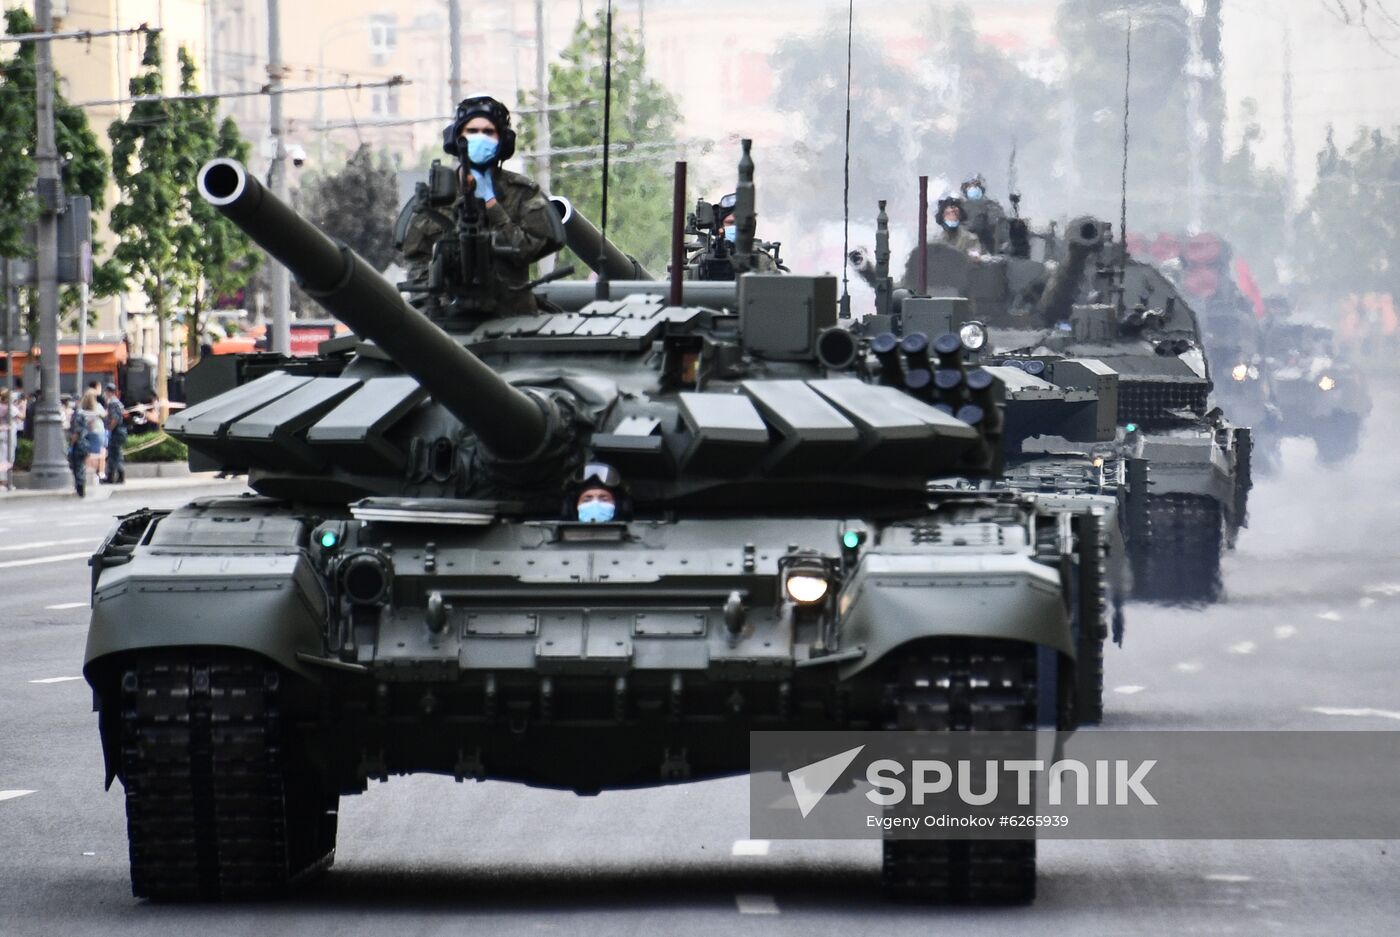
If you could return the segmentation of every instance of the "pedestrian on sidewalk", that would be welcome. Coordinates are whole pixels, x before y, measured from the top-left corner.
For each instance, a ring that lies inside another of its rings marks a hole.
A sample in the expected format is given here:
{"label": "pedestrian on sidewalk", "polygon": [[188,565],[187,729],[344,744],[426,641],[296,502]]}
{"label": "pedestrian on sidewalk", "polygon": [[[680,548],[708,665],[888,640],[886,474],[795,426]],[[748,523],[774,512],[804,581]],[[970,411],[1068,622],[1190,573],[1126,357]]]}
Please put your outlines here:
{"label": "pedestrian on sidewalk", "polygon": [[125,481],[123,448],[127,438],[127,431],[125,423],[125,410],[116,385],[110,382],[105,385],[106,427],[108,434],[106,474],[106,481],[110,484],[123,484]]}
{"label": "pedestrian on sidewalk", "polygon": [[0,388],[0,490],[11,490],[13,486],[13,472],[17,454],[18,435],[22,422],[17,404],[12,400],[9,388]]}
{"label": "pedestrian on sidewalk", "polygon": [[97,390],[89,388],[84,394],[74,417],[80,424],[83,431],[86,450],[86,468],[99,482],[102,477],[102,464],[105,460],[105,452],[107,443],[106,432],[106,408],[101,404]]}
{"label": "pedestrian on sidewalk", "polygon": [[65,430],[65,437],[67,444],[67,457],[70,469],[73,475],[76,494],[81,498],[85,496],[86,470],[86,463],[88,459],[87,432],[80,411],[75,409]]}

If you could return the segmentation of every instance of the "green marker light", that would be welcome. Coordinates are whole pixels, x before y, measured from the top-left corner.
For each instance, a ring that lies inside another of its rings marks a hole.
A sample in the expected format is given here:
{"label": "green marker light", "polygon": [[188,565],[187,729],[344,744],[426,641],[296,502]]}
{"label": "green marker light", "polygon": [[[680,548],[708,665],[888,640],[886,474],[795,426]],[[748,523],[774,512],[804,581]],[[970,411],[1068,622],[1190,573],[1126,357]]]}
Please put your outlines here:
{"label": "green marker light", "polygon": [[331,549],[336,546],[338,539],[337,534],[332,530],[325,530],[320,537],[320,544],[325,549]]}
{"label": "green marker light", "polygon": [[860,545],[862,538],[860,531],[848,530],[842,534],[842,542],[844,547],[848,549],[855,549]]}
{"label": "green marker light", "polygon": [[1131,422],[1126,425],[1125,429],[1127,433],[1132,433],[1137,431],[1138,427],[1136,423]]}

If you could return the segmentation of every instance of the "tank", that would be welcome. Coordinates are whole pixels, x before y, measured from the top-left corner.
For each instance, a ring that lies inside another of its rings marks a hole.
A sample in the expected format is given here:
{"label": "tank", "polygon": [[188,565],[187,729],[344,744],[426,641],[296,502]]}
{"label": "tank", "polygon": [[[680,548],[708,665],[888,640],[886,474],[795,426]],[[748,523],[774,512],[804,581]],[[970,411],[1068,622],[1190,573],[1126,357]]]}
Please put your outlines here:
{"label": "tank", "polygon": [[1263,367],[1278,414],[1279,435],[1306,437],[1314,441],[1318,458],[1325,464],[1337,464],[1350,458],[1358,449],[1365,420],[1371,409],[1371,399],[1364,373],[1337,350],[1332,329],[1320,323],[1290,320],[1282,317],[1268,320],[1263,331]]}
{"label": "tank", "polygon": [[[356,334],[325,343],[316,359],[254,356],[202,383],[207,395],[168,424],[201,460],[247,476],[256,496],[200,500],[174,510],[141,510],[121,517],[93,559],[93,605],[84,672],[94,691],[108,779],[125,785],[133,893],[159,901],[276,895],[333,861],[339,799],[396,775],[424,772],[591,792],[745,773],[751,731],[762,729],[1022,729],[1076,726],[1080,649],[1073,596],[1098,594],[1100,518],[1087,514],[1071,530],[1016,490],[930,490],[930,477],[998,478],[1003,468],[1002,432],[1018,418],[995,373],[967,364],[957,335],[936,338],[944,379],[915,389],[890,382],[888,365],[914,370],[928,362],[928,337],[895,352],[838,324],[835,277],[747,274],[734,282],[683,284],[729,290],[724,301],[668,303],[665,284],[638,282],[600,300],[595,284],[549,284],[564,311],[503,319],[472,303],[412,306],[350,250],[329,240],[230,160],[203,167],[200,194],[297,275],[305,290]],[[886,841],[883,883],[892,896],[932,901],[1028,902],[1035,891],[1035,843]],[[581,523],[573,513],[577,486],[611,472],[619,508],[612,522]]]}
{"label": "tank", "polygon": [[[1120,374],[1103,362],[1029,349],[988,357],[990,334],[983,323],[970,319],[965,298],[922,295],[907,287],[896,289],[890,276],[889,221],[882,202],[877,217],[874,252],[854,251],[850,260],[874,291],[875,314],[855,321],[852,330],[870,337],[875,348],[906,340],[916,345],[925,334],[957,333],[963,346],[962,366],[984,369],[1002,383],[1006,417],[1001,435],[1005,465],[1003,474],[974,480],[958,477],[934,479],[930,486],[933,492],[965,490],[969,486],[988,492],[1014,492],[1034,498],[1039,514],[1039,536],[1052,543],[1058,538],[1089,539],[1094,549],[1075,552],[1073,574],[1081,582],[1071,604],[1073,633],[1079,649],[1076,712],[1079,724],[1098,724],[1104,714],[1103,675],[1105,644],[1110,638],[1121,647],[1125,626],[1123,607],[1130,581],[1124,535],[1129,519],[1143,515],[1145,483],[1129,484],[1129,478],[1141,479],[1145,463],[1120,451],[1116,422]],[[924,375],[891,361],[883,380],[920,383]],[[1067,286],[1076,275],[1063,268],[1043,296],[1062,294],[1072,302]],[[1076,251],[1077,263],[1086,264],[1094,246]]]}
{"label": "tank", "polygon": [[[1200,326],[1190,305],[1161,271],[1108,247],[1108,225],[1085,216],[1067,224],[1055,264],[1007,255],[977,259],[938,243],[928,245],[926,274],[931,293],[953,300],[954,322],[976,322],[989,333],[984,361],[1033,353],[1097,362],[1118,373],[1115,457],[1142,477],[1142,484],[1123,496],[1140,507],[1121,513],[1134,598],[1171,604],[1201,605],[1217,601],[1222,593],[1220,559],[1247,521],[1247,497],[1251,486],[1251,430],[1231,424],[1221,409],[1208,404],[1213,384]],[[919,281],[920,251],[910,255],[903,283],[907,290]]]}

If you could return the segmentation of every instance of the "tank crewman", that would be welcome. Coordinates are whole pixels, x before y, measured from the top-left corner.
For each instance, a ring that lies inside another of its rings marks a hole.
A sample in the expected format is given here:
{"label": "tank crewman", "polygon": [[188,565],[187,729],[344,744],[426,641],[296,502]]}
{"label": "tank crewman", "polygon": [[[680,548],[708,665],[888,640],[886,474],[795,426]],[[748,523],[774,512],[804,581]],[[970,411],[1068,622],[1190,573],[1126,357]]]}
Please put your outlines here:
{"label": "tank crewman", "polygon": [[[733,211],[736,203],[736,193],[729,193],[713,204],[711,211],[715,222],[712,227],[696,222],[691,233],[700,234],[701,240],[691,244],[692,249],[687,258],[686,279],[733,279],[733,267],[722,262],[733,254],[737,243],[738,227]],[[776,257],[780,245],[755,239],[753,273],[774,273],[784,269]]]}
{"label": "tank crewman", "polygon": [[573,488],[576,493],[572,499],[570,512],[582,523],[607,523],[617,519],[624,496],[621,476],[617,469],[605,463],[592,462],[585,465],[578,475]]}
{"label": "tank crewman", "polygon": [[961,185],[962,203],[964,211],[964,227],[980,239],[982,246],[982,253],[988,255],[999,253],[1007,242],[1009,234],[1005,213],[999,202],[987,197],[985,181],[981,173],[970,175]]}
{"label": "tank crewman", "polygon": [[984,253],[981,240],[964,226],[966,215],[962,200],[958,196],[947,194],[938,201],[938,224],[942,230],[944,243],[959,250],[974,256],[980,256]]}
{"label": "tank crewman", "polygon": [[[529,288],[531,264],[561,249],[565,245],[557,216],[539,186],[525,175],[506,170],[500,165],[514,154],[516,139],[508,108],[494,97],[479,95],[466,98],[458,106],[453,122],[444,129],[444,151],[460,160],[458,176],[463,195],[470,194],[485,201],[487,219],[496,251],[496,308],[498,316],[531,314],[538,308]],[[401,247],[410,282],[426,282],[434,244],[449,230],[442,212],[419,212],[409,219]]]}

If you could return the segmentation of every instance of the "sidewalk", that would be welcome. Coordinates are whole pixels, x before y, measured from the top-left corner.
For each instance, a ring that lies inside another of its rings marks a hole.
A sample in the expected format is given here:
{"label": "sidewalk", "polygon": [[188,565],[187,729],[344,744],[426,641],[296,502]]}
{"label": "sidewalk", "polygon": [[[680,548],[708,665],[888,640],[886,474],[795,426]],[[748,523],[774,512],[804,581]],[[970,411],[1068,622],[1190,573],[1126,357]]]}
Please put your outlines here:
{"label": "sidewalk", "polygon": [[[83,502],[106,500],[117,494],[172,490],[226,485],[232,489],[239,490],[246,488],[247,483],[246,476],[221,477],[218,472],[200,472],[168,477],[129,478],[124,484],[116,485],[89,483]],[[62,500],[78,500],[70,482],[63,489],[45,490],[26,488],[20,488],[9,491],[0,491],[0,505],[14,501],[28,502],[41,499]]]}

